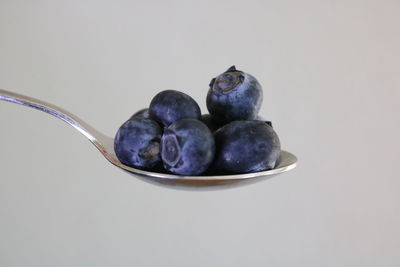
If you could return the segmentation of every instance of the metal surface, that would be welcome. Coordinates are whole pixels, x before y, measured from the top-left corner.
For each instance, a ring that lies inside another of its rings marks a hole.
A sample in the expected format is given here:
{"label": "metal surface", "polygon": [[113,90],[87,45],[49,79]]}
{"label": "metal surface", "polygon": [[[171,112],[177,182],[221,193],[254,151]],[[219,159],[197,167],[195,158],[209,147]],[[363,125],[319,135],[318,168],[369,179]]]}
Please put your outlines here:
{"label": "metal surface", "polygon": [[176,188],[189,189],[215,189],[231,187],[258,182],[274,176],[292,169],[297,165],[297,160],[296,156],[286,151],[282,151],[280,162],[275,169],[259,172],[244,174],[209,176],[180,176],[171,174],[159,173],[141,170],[130,167],[123,164],[118,160],[114,152],[113,138],[108,137],[95,129],[71,113],[61,108],[49,103],[23,95],[0,89],[0,100],[2,100],[30,107],[50,114],[68,123],[90,140],[109,162],[129,173],[147,182],[159,185]]}

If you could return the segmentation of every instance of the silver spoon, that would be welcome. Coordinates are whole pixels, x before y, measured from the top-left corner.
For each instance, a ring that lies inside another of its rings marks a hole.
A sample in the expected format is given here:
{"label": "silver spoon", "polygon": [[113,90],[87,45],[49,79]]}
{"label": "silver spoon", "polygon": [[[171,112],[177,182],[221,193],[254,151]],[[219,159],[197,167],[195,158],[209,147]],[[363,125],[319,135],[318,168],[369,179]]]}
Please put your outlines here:
{"label": "silver spoon", "polygon": [[68,123],[90,140],[95,146],[109,162],[123,170],[147,182],[169,187],[191,189],[212,189],[232,187],[261,181],[292,169],[297,165],[297,159],[295,155],[285,151],[281,152],[280,162],[276,168],[270,170],[252,173],[229,175],[207,176],[181,176],[170,174],[147,171],[136,169],[122,164],[117,158],[114,152],[114,146],[113,139],[98,131],[71,113],[61,108],[49,103],[23,95],[0,89],[0,100],[2,100],[18,104],[37,109],[50,114]]}

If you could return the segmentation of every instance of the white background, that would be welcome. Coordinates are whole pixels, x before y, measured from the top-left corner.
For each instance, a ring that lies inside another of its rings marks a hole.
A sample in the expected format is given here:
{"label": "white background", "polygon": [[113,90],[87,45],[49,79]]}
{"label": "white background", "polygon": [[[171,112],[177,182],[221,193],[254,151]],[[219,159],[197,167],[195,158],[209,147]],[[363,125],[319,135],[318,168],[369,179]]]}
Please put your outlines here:
{"label": "white background", "polygon": [[206,192],[180,191],[150,185],[127,174],[109,164],[89,141],[67,124],[43,113],[5,102],[0,102],[0,266],[318,266],[400,266],[400,177],[397,171],[400,129],[400,51],[400,1],[370,1],[101,1],[42,1],[0,0],[0,87],[48,101],[69,110],[108,135],[113,136],[121,124],[135,111],[146,106],[158,91],[166,89],[180,90],[193,96],[206,114],[205,99],[210,80],[233,64],[258,78],[264,89],[264,101],[260,115],[272,121],[284,148],[299,156],[299,166],[295,170],[264,182],[230,190]]}

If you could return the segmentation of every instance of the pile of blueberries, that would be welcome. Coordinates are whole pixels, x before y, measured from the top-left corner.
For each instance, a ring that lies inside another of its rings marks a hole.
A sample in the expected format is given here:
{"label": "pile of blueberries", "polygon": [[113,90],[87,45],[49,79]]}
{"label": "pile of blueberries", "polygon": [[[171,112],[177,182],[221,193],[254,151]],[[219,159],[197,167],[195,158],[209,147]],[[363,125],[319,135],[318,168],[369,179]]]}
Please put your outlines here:
{"label": "pile of blueberries", "polygon": [[262,88],[258,81],[250,74],[237,70],[233,65],[228,70],[211,80],[206,102],[209,114],[202,115],[198,104],[188,95],[175,90],[166,90],[159,93],[152,99],[150,106],[137,112],[119,128],[114,141],[114,146],[116,154],[121,163],[139,169],[183,175],[216,175],[246,173],[261,171],[274,168],[278,163],[280,155],[280,141],[270,122],[262,120],[258,115],[263,96]]}

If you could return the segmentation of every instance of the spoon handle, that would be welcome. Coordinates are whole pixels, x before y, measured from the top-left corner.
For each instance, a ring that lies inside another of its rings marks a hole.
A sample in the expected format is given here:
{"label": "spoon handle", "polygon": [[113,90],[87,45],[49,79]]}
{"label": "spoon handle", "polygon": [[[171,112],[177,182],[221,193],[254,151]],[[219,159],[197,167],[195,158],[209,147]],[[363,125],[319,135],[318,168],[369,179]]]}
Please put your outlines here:
{"label": "spoon handle", "polygon": [[2,100],[36,109],[45,112],[58,118],[66,122],[80,132],[94,144],[98,150],[104,154],[107,153],[105,147],[106,146],[110,146],[112,139],[108,137],[96,130],[91,126],[73,114],[55,105],[30,97],[12,92],[6,90],[0,89],[0,100]]}

